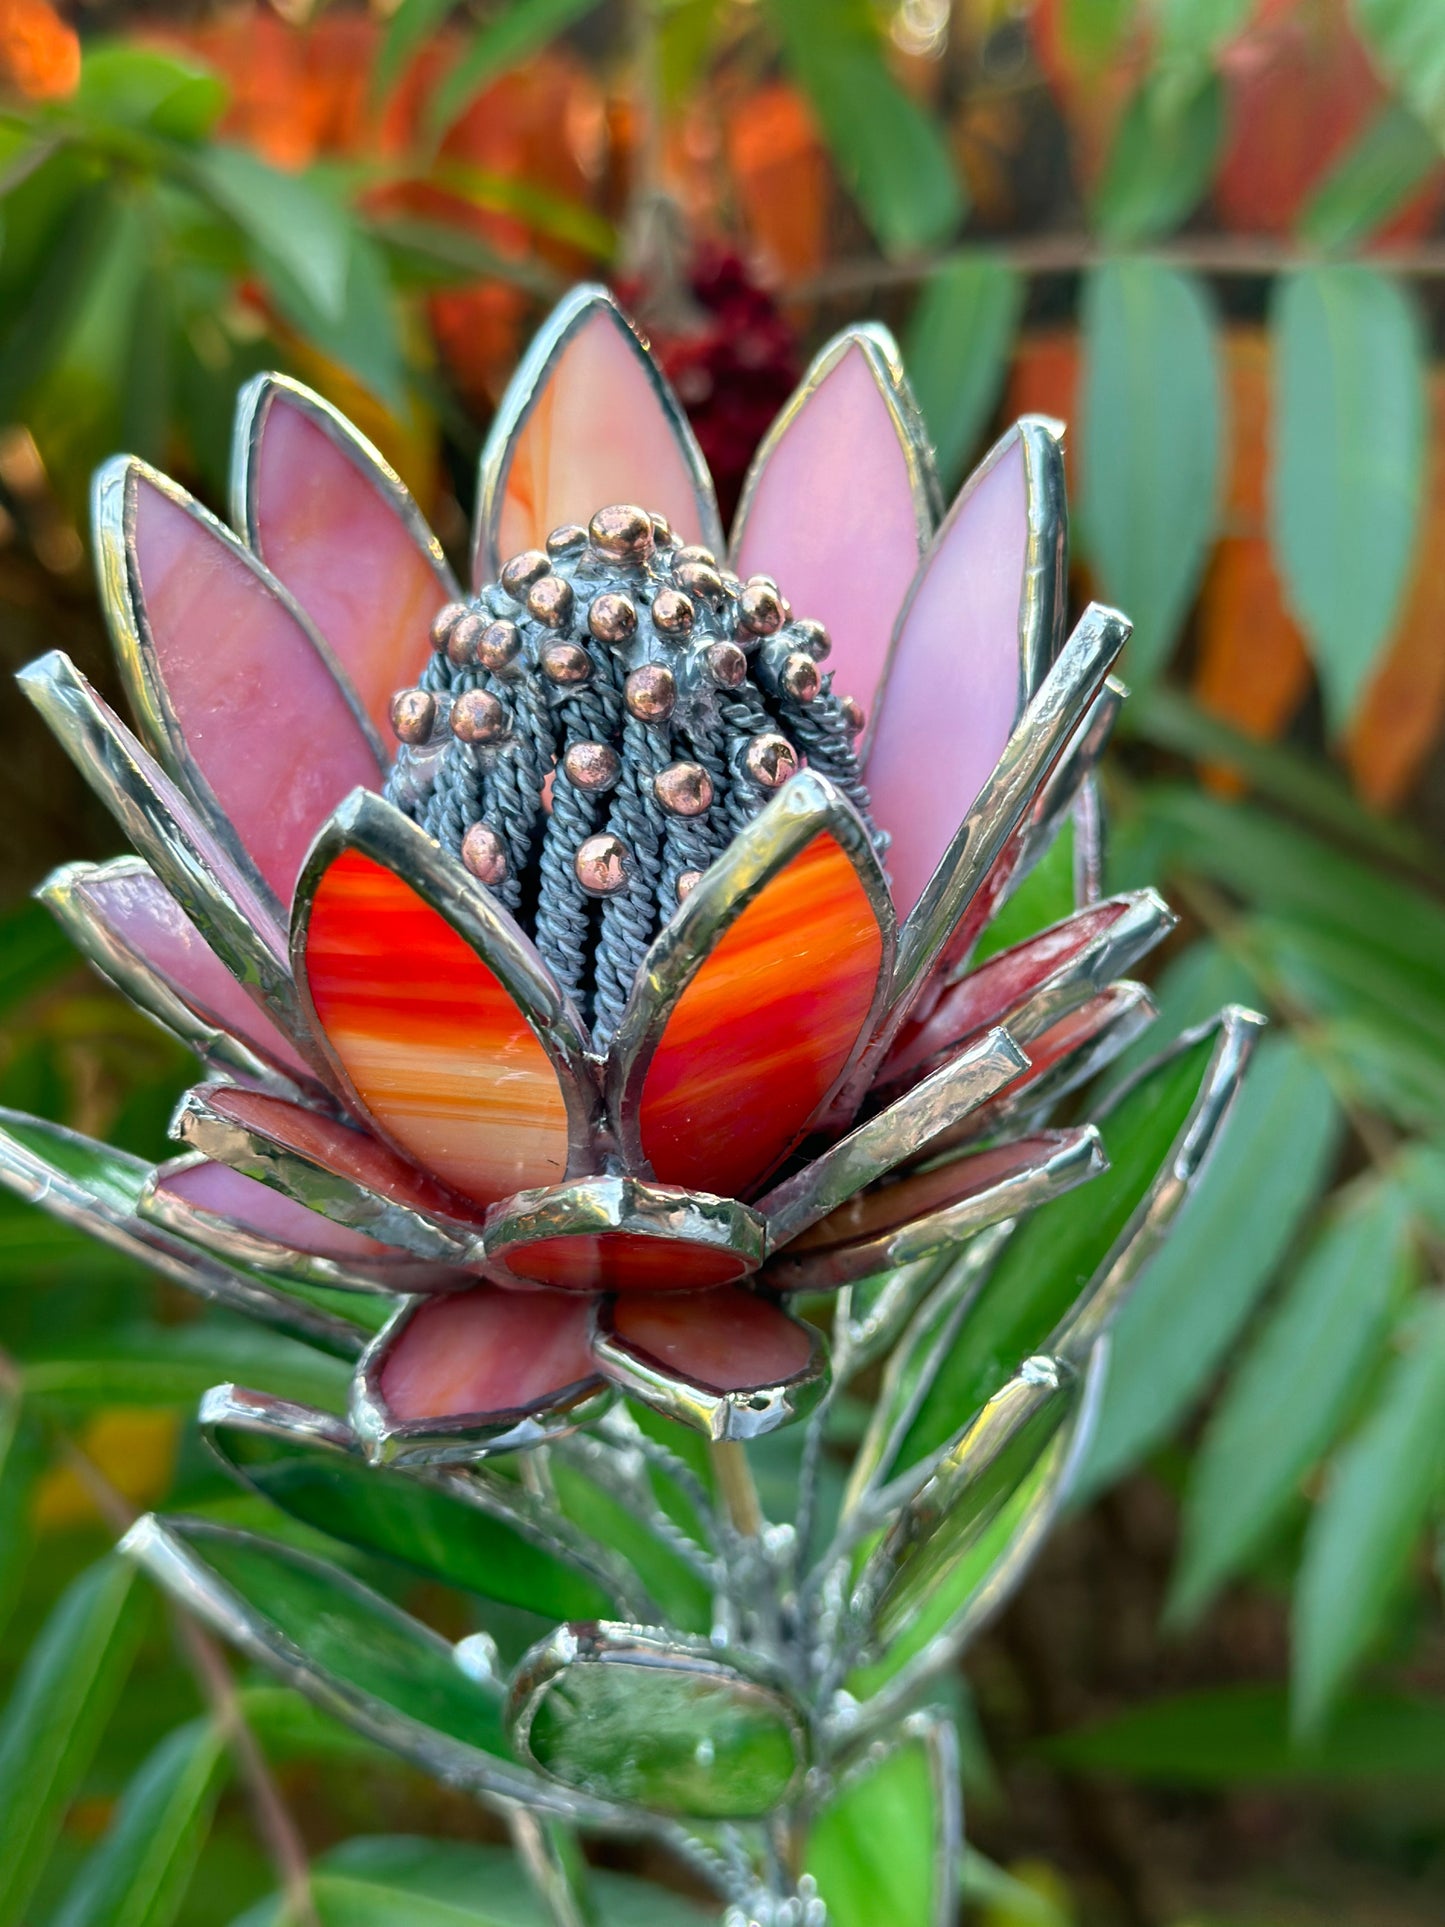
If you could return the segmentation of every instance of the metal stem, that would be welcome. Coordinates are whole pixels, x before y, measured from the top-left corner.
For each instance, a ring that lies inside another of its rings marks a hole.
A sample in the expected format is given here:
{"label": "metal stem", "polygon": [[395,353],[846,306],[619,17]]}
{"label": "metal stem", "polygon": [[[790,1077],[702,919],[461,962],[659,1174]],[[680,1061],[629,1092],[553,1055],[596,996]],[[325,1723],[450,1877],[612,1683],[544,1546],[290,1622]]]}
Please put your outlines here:
{"label": "metal stem", "polygon": [[738,1441],[713,1441],[710,1448],[719,1488],[726,1505],[728,1516],[735,1531],[744,1539],[756,1539],[761,1535],[765,1521],[745,1449]]}

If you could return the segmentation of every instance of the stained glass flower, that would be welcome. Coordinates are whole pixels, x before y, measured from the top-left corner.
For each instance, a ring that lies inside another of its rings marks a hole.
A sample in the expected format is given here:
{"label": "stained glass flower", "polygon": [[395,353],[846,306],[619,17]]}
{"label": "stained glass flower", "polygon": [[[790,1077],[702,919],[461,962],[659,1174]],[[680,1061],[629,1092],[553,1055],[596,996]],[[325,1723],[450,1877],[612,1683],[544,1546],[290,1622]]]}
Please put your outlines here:
{"label": "stained glass flower", "polygon": [[[58,653],[22,672],[26,690],[115,813],[138,854],[53,877],[46,896],[99,969],[197,1049],[207,1068],[174,1124],[186,1155],[154,1171],[111,1165],[107,1185],[55,1175],[11,1119],[7,1176],[198,1289],[325,1339],[337,1290],[396,1294],[397,1306],[357,1365],[350,1420],[373,1458],[445,1463],[525,1445],[576,1424],[615,1385],[719,1439],[753,1437],[803,1410],[827,1378],[823,1341],[796,1302],[927,1254],[1089,1178],[1103,1162],[1093,1129],[1045,1129],[1047,1107],[1137,1033],[1149,1004],[1120,974],[1170,925],[1154,894],[1099,897],[1088,782],[1119,700],[1108,676],[1128,624],[1097,606],[1066,636],[1066,531],[1059,427],[1024,419],[995,446],[945,515],[894,345],[881,328],[851,328],[825,348],[759,450],[728,545],[693,435],[640,338],[604,292],[582,289],[554,313],[505,397],[482,461],[471,587],[463,592],[394,472],[323,400],[282,377],[262,377],[240,398],[232,533],[168,479],[125,457],[97,477],[95,517],[101,587],[139,737]],[[971,968],[982,927],[1071,813],[1078,824],[1083,909]]]}

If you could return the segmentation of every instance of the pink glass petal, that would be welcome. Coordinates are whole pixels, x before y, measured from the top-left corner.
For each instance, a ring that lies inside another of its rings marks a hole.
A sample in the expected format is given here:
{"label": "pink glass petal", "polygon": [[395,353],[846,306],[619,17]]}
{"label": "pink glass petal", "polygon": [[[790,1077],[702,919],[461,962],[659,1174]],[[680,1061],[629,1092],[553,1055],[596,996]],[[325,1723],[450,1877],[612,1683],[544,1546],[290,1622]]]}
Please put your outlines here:
{"label": "pink glass petal", "polygon": [[384,742],[389,739],[389,703],[396,690],[415,683],[430,654],[429,627],[434,614],[454,594],[441,552],[428,544],[415,506],[375,450],[328,418],[324,404],[304,393],[300,400],[282,383],[266,387],[252,434],[246,508],[248,531],[258,554],[311,618],[346,673]]}
{"label": "pink glass petal", "polygon": [[381,1392],[394,1419],[404,1422],[540,1410],[597,1373],[589,1348],[590,1299],[544,1292],[511,1292],[499,1287],[483,1287],[424,1305],[398,1335],[381,1369]]}
{"label": "pink glass petal", "polygon": [[775,577],[799,616],[823,621],[834,643],[829,663],[838,692],[854,697],[872,717],[896,624],[928,535],[926,497],[917,459],[901,427],[897,402],[874,358],[855,339],[811,393],[805,380],[802,403],[762,458],[733,539],[736,571],[743,576],[761,572]]}
{"label": "pink glass petal", "polygon": [[465,939],[400,876],[357,850],[344,850],[319,876],[309,900],[302,973],[327,1045],[365,1114],[408,1157],[474,1202],[488,1205],[517,1190],[554,1183],[564,1176],[570,1151],[566,1100],[552,1061],[505,984]]}
{"label": "pink glass petal", "polygon": [[661,377],[648,369],[628,326],[613,307],[593,306],[566,342],[509,447],[504,451],[491,511],[496,535],[483,529],[477,580],[493,579],[502,561],[521,550],[542,546],[548,531],[567,523],[585,524],[599,507],[629,501],[665,515],[685,543],[703,542],[716,535],[704,527],[692,468],[657,390]]}
{"label": "pink glass petal", "polygon": [[925,1065],[943,1051],[951,1051],[982,1030],[1005,1022],[1015,1009],[1129,912],[1129,902],[1117,899],[1087,909],[1023,943],[999,953],[942,994],[925,1021],[904,1026],[878,1080],[888,1085]]}
{"label": "pink glass petal", "polygon": [[207,1026],[224,1032],[288,1074],[312,1083],[314,1075],[291,1043],[213,953],[196,928],[153,874],[139,867],[76,877],[70,891],[112,942],[133,955]]}
{"label": "pink glass petal", "polygon": [[206,1110],[310,1164],[423,1216],[453,1221],[466,1218],[466,1204],[378,1140],[303,1105],[267,1093],[226,1085],[200,1086],[195,1094]]}
{"label": "pink glass petal", "polygon": [[998,760],[1022,708],[1021,613],[1029,535],[1023,440],[1015,433],[988,469],[967,486],[939,532],[902,619],[865,769],[877,821],[893,835],[888,861],[899,918],[912,910]]}
{"label": "pink glass petal", "polygon": [[394,1248],[318,1214],[272,1188],[222,1164],[204,1161],[164,1173],[155,1181],[158,1194],[178,1201],[193,1212],[242,1227],[269,1241],[312,1256],[377,1267],[408,1263]]}
{"label": "pink glass petal", "polygon": [[296,617],[239,546],[132,467],[134,545],[142,614],[153,641],[155,670],[187,755],[259,870],[283,903],[287,903],[311,840],[325,818],[354,787],[380,787],[378,759],[340,684]]}
{"label": "pink glass petal", "polygon": [[727,1287],[697,1294],[631,1295],[618,1299],[609,1314],[612,1333],[633,1357],[719,1394],[755,1390],[782,1385],[807,1369],[815,1346],[809,1331],[765,1299]]}

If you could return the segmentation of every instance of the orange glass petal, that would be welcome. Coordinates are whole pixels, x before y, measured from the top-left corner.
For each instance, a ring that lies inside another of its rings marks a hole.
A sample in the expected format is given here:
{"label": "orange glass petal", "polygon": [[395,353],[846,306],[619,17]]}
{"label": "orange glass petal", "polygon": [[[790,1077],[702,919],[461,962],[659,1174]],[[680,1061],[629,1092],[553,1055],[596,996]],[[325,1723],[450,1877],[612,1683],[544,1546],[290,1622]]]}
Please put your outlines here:
{"label": "orange glass petal", "polygon": [[735,1197],[751,1191],[797,1141],[844,1070],[873,1002],[884,954],[878,920],[854,865],[833,835],[823,831],[774,877],[729,928],[680,994],[643,1081],[640,1105],[641,1145],[658,1181]]}
{"label": "orange glass petal", "polygon": [[577,330],[562,351],[515,444],[504,482],[497,537],[498,560],[543,543],[549,530],[566,523],[586,523],[600,506],[630,501],[664,514],[685,543],[703,540],[691,473],[646,368],[614,315],[599,310]]}
{"label": "orange glass petal", "polygon": [[390,1140],[416,1161],[473,1202],[490,1203],[518,1189],[553,1183],[564,1175],[569,1150],[564,1096],[549,1059],[513,998],[469,944],[401,878],[369,858],[349,850],[329,866],[314,893],[305,946],[305,977],[326,1038],[362,1104]]}
{"label": "orange glass petal", "polygon": [[737,1252],[632,1232],[617,1231],[540,1239],[499,1254],[496,1261],[510,1276],[556,1289],[596,1291],[695,1291],[740,1279],[751,1269],[748,1260]]}

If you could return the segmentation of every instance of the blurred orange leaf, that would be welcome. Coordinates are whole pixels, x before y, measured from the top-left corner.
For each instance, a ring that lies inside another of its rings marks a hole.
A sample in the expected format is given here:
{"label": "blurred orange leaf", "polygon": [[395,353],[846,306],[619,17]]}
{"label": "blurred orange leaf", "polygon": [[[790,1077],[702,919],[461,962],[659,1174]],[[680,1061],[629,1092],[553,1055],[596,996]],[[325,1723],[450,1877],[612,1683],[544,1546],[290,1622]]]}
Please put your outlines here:
{"label": "blurred orange leaf", "polygon": [[74,92],[80,79],[81,59],[79,38],[46,0],[0,0],[0,79],[33,100],[62,98]]}

